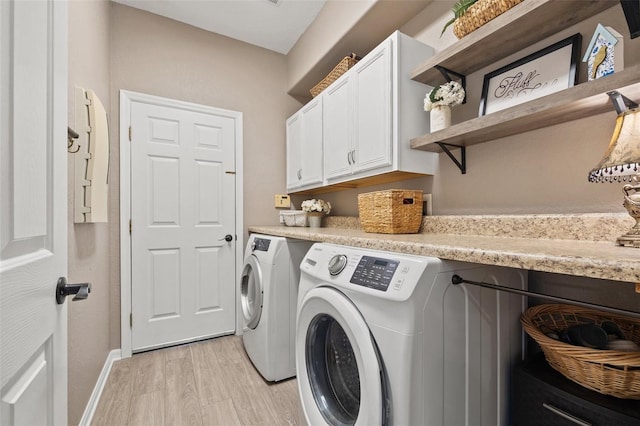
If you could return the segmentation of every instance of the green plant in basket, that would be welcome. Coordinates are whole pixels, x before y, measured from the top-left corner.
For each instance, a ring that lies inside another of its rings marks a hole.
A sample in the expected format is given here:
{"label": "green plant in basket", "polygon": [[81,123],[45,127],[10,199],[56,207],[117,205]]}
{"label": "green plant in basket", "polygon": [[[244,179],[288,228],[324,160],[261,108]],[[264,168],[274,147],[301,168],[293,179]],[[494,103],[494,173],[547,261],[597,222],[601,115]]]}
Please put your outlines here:
{"label": "green plant in basket", "polygon": [[464,15],[469,8],[471,6],[479,0],[460,0],[452,7],[452,12],[454,13],[454,17],[449,21],[445,25],[441,33],[441,37],[449,26],[453,24],[456,20]]}

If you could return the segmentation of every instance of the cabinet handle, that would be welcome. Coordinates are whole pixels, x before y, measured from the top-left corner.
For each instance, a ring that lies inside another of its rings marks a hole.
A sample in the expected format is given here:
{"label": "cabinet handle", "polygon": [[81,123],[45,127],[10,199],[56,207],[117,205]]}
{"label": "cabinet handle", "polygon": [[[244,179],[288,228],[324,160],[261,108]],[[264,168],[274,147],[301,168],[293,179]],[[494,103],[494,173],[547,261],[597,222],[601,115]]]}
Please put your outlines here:
{"label": "cabinet handle", "polygon": [[349,164],[355,164],[355,150],[350,150],[347,155]]}
{"label": "cabinet handle", "polygon": [[543,403],[542,406],[546,409],[578,425],[583,426],[592,426],[592,424],[570,414],[565,411],[547,403]]}
{"label": "cabinet handle", "polygon": [[298,180],[301,180],[302,178],[301,169],[299,169],[297,173]]}

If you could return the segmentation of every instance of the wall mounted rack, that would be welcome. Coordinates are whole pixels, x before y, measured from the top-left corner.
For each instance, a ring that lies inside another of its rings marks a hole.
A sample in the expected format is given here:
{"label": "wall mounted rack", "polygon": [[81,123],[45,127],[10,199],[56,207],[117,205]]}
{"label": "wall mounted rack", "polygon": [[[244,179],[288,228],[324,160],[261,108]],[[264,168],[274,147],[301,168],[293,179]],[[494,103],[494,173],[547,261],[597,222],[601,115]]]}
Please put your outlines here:
{"label": "wall mounted rack", "polygon": [[453,285],[468,284],[525,296],[538,298],[551,301],[565,303],[597,310],[609,312],[617,314],[640,318],[640,312],[629,311],[602,305],[589,303],[567,298],[548,295],[546,294],[517,289],[489,283],[463,279],[460,275],[454,274],[451,280]]}
{"label": "wall mounted rack", "polygon": [[[515,6],[427,60],[413,71],[411,79],[433,86],[444,83],[453,75],[469,75],[556,33],[613,7],[621,7],[618,0],[528,0]],[[469,146],[610,111],[607,91],[620,90],[633,97],[640,96],[640,66],[635,65],[608,77],[577,85],[565,90],[490,114],[472,119],[433,133],[411,139],[411,148],[435,152],[446,152],[445,148],[455,146]]]}

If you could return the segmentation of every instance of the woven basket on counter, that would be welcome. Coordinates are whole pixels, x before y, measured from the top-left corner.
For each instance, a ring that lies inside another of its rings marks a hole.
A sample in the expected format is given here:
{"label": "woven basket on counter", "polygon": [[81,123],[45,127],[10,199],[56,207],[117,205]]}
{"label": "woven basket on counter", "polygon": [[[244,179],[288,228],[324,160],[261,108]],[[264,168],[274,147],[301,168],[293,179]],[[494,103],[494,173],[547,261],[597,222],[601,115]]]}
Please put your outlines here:
{"label": "woven basket on counter", "polygon": [[326,77],[313,87],[310,91],[311,94],[314,98],[341,76],[357,63],[360,58],[354,53],[352,53],[348,56],[347,56],[340,61]]}
{"label": "woven basket on counter", "polygon": [[640,399],[640,352],[628,352],[613,350],[603,350],[571,345],[547,336],[548,333],[555,333],[559,335],[570,326],[589,323],[599,325],[604,321],[612,321],[617,324],[628,340],[640,345],[640,320],[633,318],[570,305],[556,304],[548,304],[530,307],[521,317],[521,322],[525,330],[541,347],[549,364],[563,375],[585,387],[607,395],[629,399]]}
{"label": "woven basket on counter", "polygon": [[453,27],[453,31],[457,38],[460,39],[467,35],[524,0],[479,0],[469,7],[463,15],[454,22]]}
{"label": "woven basket on counter", "polygon": [[381,191],[358,194],[358,207],[361,226],[365,232],[390,234],[417,233],[420,228],[422,220],[422,209],[423,191],[392,189]]}
{"label": "woven basket on counter", "polygon": [[280,212],[281,222],[288,226],[304,227],[308,225],[307,215],[305,211],[299,210],[285,210]]}

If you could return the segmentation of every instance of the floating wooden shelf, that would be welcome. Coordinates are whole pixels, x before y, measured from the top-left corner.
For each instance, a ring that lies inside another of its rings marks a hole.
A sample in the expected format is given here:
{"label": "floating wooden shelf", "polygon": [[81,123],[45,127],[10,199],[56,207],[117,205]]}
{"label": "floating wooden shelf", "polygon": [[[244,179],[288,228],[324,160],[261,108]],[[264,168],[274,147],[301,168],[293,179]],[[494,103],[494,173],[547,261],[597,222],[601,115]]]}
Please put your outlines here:
{"label": "floating wooden shelf", "polygon": [[610,111],[614,120],[615,112],[606,93],[612,90],[617,90],[630,99],[636,101],[640,100],[640,65],[636,65],[616,74],[569,88],[507,109],[466,121],[443,130],[415,138],[411,140],[411,148],[436,152],[443,152],[436,142],[442,142],[455,145],[468,146],[570,121]]}
{"label": "floating wooden shelf", "polygon": [[443,51],[430,58],[412,72],[412,79],[432,86],[446,82],[444,78],[434,66],[438,65],[461,74],[468,75],[549,36],[614,6],[619,6],[619,0],[526,0],[474,31]]}

